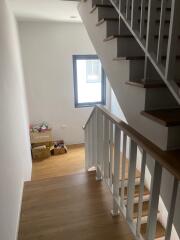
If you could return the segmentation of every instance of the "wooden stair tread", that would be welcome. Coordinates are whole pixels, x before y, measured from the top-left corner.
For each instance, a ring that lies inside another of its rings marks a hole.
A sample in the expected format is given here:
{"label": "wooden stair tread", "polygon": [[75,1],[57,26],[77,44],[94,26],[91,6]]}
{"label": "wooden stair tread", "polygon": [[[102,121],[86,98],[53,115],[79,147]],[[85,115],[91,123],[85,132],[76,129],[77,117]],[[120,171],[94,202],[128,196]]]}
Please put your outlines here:
{"label": "wooden stair tread", "polygon": [[157,110],[145,111],[141,112],[141,114],[161,124],[162,125],[169,127],[172,126],[176,126],[180,125],[180,109],[178,108],[176,109],[163,109]]}
{"label": "wooden stair tread", "polygon": [[[155,238],[160,238],[165,236],[165,230],[162,225],[159,221],[157,221],[156,230]],[[145,238],[146,235],[147,223],[145,223],[141,225],[141,230],[140,230],[143,237]]]}
{"label": "wooden stair tread", "polygon": [[[114,21],[118,22],[119,20],[119,18],[114,17],[116,18],[109,18],[108,17],[100,19],[96,25],[97,26],[98,26],[105,22],[106,21]],[[171,22],[169,20],[165,20],[165,24],[169,24]],[[160,21],[158,20],[156,20],[156,23],[160,23]],[[145,21],[146,24],[147,22],[147,20],[143,20]],[[93,12],[95,9],[92,9]],[[157,38],[157,34],[155,37]],[[141,21],[139,20],[138,20],[139,22]],[[164,37],[167,38],[167,36]]]}
{"label": "wooden stair tread", "polygon": [[166,86],[165,84],[161,82],[156,82],[158,83],[154,82],[150,82],[136,81],[127,81],[126,84],[128,85],[144,88],[165,88]]}
{"label": "wooden stair tread", "polygon": [[[145,57],[143,56],[130,56],[126,57],[117,57],[113,58],[114,61],[127,60],[145,60]],[[180,61],[180,56],[176,56],[176,60],[179,61]],[[166,58],[166,56],[162,56],[162,60],[165,60]]]}
{"label": "wooden stair tread", "polygon": [[143,56],[129,56],[127,57],[117,57],[113,58],[113,61],[117,61],[126,60],[145,60],[145,57]]}
{"label": "wooden stair tread", "polygon": [[112,5],[104,4],[105,5],[101,4],[95,4],[90,11],[90,13],[93,13],[96,9],[97,8],[101,7],[102,8],[113,8],[115,10],[113,6]]}
{"label": "wooden stair tread", "polygon": [[[114,6],[110,3],[111,4],[106,4],[96,3],[98,4],[94,4],[92,8],[95,9],[93,8],[101,7],[110,8],[114,8]],[[156,7],[157,12],[158,11],[161,11],[161,8],[160,7]],[[171,11],[171,8],[167,7],[166,6],[166,11]],[[148,11],[148,7],[145,7],[145,10]],[[139,5],[138,10],[141,10],[141,6],[140,7]],[[131,10],[131,7],[130,8]]]}
{"label": "wooden stair tread", "polygon": [[[140,190],[140,185],[135,185],[135,187],[134,198],[139,196]],[[144,188],[144,194],[143,195],[145,196],[150,194],[149,190],[145,187]],[[127,185],[124,189],[124,198],[127,199]],[[120,190],[121,192],[121,189]]]}
{"label": "wooden stair tread", "polygon": [[[112,35],[105,38],[104,41],[109,41],[116,38],[134,38],[133,35],[124,35],[114,34],[116,35]],[[164,39],[168,39],[168,35],[164,35],[163,37]],[[157,39],[158,39],[158,35],[155,35],[154,38]],[[180,39],[180,36],[178,36],[178,39]],[[144,36],[144,40],[146,37],[147,36]],[[165,56],[161,57],[164,58],[165,58]]]}
{"label": "wooden stair tread", "polygon": [[116,38],[134,38],[133,35],[122,35],[116,34],[118,35],[114,34],[116,35],[112,35],[105,38],[104,41],[109,41]]}
{"label": "wooden stair tread", "polygon": [[94,4],[93,7],[93,8],[96,7],[101,7],[110,8],[114,8],[112,4],[106,4],[96,3],[98,4]]}
{"label": "wooden stair tread", "polygon": [[[166,84],[162,83],[164,82],[156,81],[158,82],[154,81],[151,82],[151,81],[146,82],[142,81],[127,81],[126,84],[129,85],[142,88],[148,88],[146,89],[151,88],[166,88]],[[179,85],[177,86],[180,86],[180,82],[178,81],[175,82]]]}

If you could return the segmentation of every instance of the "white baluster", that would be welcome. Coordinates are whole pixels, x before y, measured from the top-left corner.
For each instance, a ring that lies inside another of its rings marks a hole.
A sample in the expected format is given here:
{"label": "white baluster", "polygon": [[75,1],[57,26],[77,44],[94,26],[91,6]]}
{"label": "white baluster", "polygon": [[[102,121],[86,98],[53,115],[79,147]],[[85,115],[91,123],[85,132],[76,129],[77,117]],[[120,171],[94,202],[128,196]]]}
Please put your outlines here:
{"label": "white baluster", "polygon": [[108,182],[109,178],[109,121],[105,116],[104,119],[104,135],[103,144],[104,142],[103,147],[103,152],[104,168],[104,177],[107,182]]}
{"label": "white baluster", "polygon": [[143,200],[144,188],[145,175],[146,159],[146,154],[145,150],[143,150],[142,157],[141,167],[141,171],[140,188],[139,196],[138,213],[137,221],[136,230],[136,234],[138,238],[140,234],[141,221],[142,213]]}
{"label": "white baluster", "polygon": [[119,209],[118,205],[119,197],[119,180],[120,162],[120,130],[116,124],[115,129],[115,141],[114,158],[114,166],[113,183],[113,208],[112,212],[111,212],[113,216],[115,216],[119,215]]}
{"label": "white baluster", "polygon": [[138,9],[139,5],[139,1],[135,0],[132,0],[132,4],[131,17],[131,25],[132,29],[137,31],[138,29],[138,20],[139,16],[138,11],[139,13]]}
{"label": "white baluster", "polygon": [[141,0],[141,10],[140,25],[140,38],[142,39],[144,36],[145,20],[145,6],[146,0]]}
{"label": "white baluster", "polygon": [[127,137],[125,133],[123,133],[123,148],[122,155],[122,159],[121,164],[122,162],[121,169],[121,200],[120,198],[121,207],[124,207],[124,193],[125,181],[126,165],[126,151]]}
{"label": "white baluster", "polygon": [[127,202],[127,206],[126,217],[128,221],[132,221],[133,219],[133,211],[134,199],[135,181],[136,169],[137,151],[137,146],[135,142],[131,139],[130,142],[130,147],[129,162],[129,166],[128,183],[128,191]]}
{"label": "white baluster", "polygon": [[175,69],[176,57],[177,43],[179,31],[180,13],[179,15],[180,9],[180,1],[178,0],[172,0],[171,11],[170,26],[169,31],[169,35],[167,52],[166,69],[165,76],[166,80],[171,81],[173,81],[175,77]]}
{"label": "white baluster", "polygon": [[159,32],[158,42],[157,55],[157,62],[160,63],[161,63],[162,52],[163,48],[163,44],[164,30],[165,18],[166,14],[167,0],[162,0],[161,5],[160,23]]}
{"label": "white baluster", "polygon": [[88,138],[89,146],[89,166],[87,167],[92,167],[93,159],[93,147],[92,142],[93,144],[92,140],[93,136],[92,137],[93,132],[92,119],[92,115],[89,121],[88,128],[89,128],[88,132],[89,140]]}
{"label": "white baluster", "polygon": [[101,180],[102,178],[103,164],[102,166],[103,162],[103,154],[102,156],[103,148],[103,117],[101,112],[99,111],[97,111],[97,164],[98,162],[97,167],[97,173],[96,178],[97,180]]}
{"label": "white baluster", "polygon": [[162,169],[161,165],[156,161],[155,162],[154,172],[153,175],[151,185],[150,199],[150,203],[149,210],[147,227],[146,238],[148,240],[154,240],[156,231],[157,219],[158,208],[160,189],[161,183]]}
{"label": "white baluster", "polygon": [[126,10],[126,0],[119,0],[119,9],[120,13],[125,14]]}
{"label": "white baluster", "polygon": [[87,171],[88,170],[89,156],[89,148],[88,143],[89,145],[88,139],[89,141],[88,136],[88,126],[87,124],[85,130],[84,128],[85,134],[85,170]]}
{"label": "white baluster", "polygon": [[170,206],[168,217],[167,225],[166,230],[165,240],[170,240],[172,228],[173,221],[175,209],[176,203],[177,194],[178,186],[178,180],[174,177],[173,181],[173,185],[172,194]]}
{"label": "white baluster", "polygon": [[131,11],[130,7],[131,3],[131,0],[126,0],[126,19],[129,20],[130,20],[131,16]]}
{"label": "white baluster", "polygon": [[113,183],[112,178],[112,173],[113,159],[114,146],[113,135],[114,137],[113,130],[113,124],[112,122],[108,123],[110,124],[109,129],[110,127],[110,166],[109,170],[110,178],[110,182],[109,184],[111,189],[112,187],[112,181]]}
{"label": "white baluster", "polygon": [[147,25],[146,42],[146,49],[150,54],[154,53],[155,55],[155,26],[156,12],[157,0],[149,0],[148,9],[148,20]]}
{"label": "white baluster", "polygon": [[97,166],[97,108],[94,112],[93,117],[93,137],[92,141],[93,149],[93,158],[94,166]]}

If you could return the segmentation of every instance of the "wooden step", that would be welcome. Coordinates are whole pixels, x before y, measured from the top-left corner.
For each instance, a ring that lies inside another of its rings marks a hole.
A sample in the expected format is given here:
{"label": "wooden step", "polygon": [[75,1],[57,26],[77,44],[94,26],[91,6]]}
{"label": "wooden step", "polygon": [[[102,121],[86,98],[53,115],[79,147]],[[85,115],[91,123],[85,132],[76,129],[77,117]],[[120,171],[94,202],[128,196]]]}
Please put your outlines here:
{"label": "wooden step", "polygon": [[[166,11],[171,11],[171,8],[167,7],[166,6]],[[157,11],[161,11],[161,8],[159,7],[156,8]],[[146,5],[145,10],[148,11],[148,7]],[[141,10],[141,6],[140,7],[139,5],[138,10]],[[131,7],[130,8],[131,10]]]}
{"label": "wooden step", "polygon": [[[157,221],[156,230],[155,239],[157,239],[165,236],[165,230],[162,225],[159,221]],[[146,235],[147,223],[145,223],[141,225],[141,233],[144,239],[145,239]]]}
{"label": "wooden step", "polygon": [[116,34],[118,35],[112,35],[105,38],[104,41],[109,41],[116,38],[132,38],[130,39],[134,38],[133,35],[122,35]]}
{"label": "wooden step", "polygon": [[[113,58],[114,61],[129,60],[142,60],[140,61],[145,60],[145,57],[143,56],[135,56],[129,57],[131,56],[127,57],[117,57]],[[176,56],[176,61],[180,62],[178,61],[180,61],[180,56]],[[165,60],[166,58],[166,56],[162,56],[162,60]]]}
{"label": "wooden step", "polygon": [[[143,88],[149,89],[154,88],[166,88],[166,84],[162,83],[164,82],[156,81],[158,82],[154,81],[150,81],[146,82],[142,81],[127,81],[126,84],[132,86]],[[176,81],[176,82],[178,85],[179,87],[180,85],[180,81]]]}
{"label": "wooden step", "polygon": [[[114,21],[119,22],[119,18],[102,18],[104,19],[100,19],[96,25],[98,26],[102,24],[103,22],[108,21]],[[170,20],[165,20],[164,22],[165,24],[169,24],[170,22]],[[160,20],[156,20],[156,24],[159,24],[160,22]],[[93,12],[96,8],[95,9],[93,8],[91,12]],[[147,23],[147,20],[144,20],[145,23]],[[140,24],[140,19],[138,21]]]}
{"label": "wooden step", "polygon": [[153,81],[155,82],[151,82],[135,81],[127,81],[126,84],[132,86],[143,88],[149,89],[152,88],[166,88],[166,85],[162,82],[157,82]]}
{"label": "wooden step", "polygon": [[142,111],[141,114],[150,119],[156,122],[157,122],[162,125],[168,127],[175,126],[179,126],[180,124],[180,109],[178,108],[174,109],[163,109],[148,111]]}
{"label": "wooden step", "polygon": [[90,11],[90,13],[93,13],[96,9],[97,8],[114,8],[115,11],[115,9],[112,5],[104,4],[105,5],[101,4],[97,4],[95,5],[94,5]]}
{"label": "wooden step", "polygon": [[98,26],[102,24],[107,21],[112,21],[117,22],[120,20],[117,18],[118,19],[114,18],[103,18],[97,22],[96,26]]}
{"label": "wooden step", "polygon": [[[98,4],[95,4],[94,3],[93,8],[98,7],[109,7],[113,8],[115,7],[111,4],[104,4],[96,3]],[[167,7],[166,6],[166,11],[170,12],[171,10],[171,8]],[[161,11],[161,8],[159,7],[156,8],[157,11]],[[145,7],[145,10],[148,11],[148,7]],[[138,10],[141,10],[141,6],[140,7],[139,5]],[[131,10],[131,7],[130,8]]]}
{"label": "wooden step", "polygon": [[[141,217],[147,217],[148,215],[149,205],[149,201],[144,201],[142,205],[142,213]],[[137,218],[138,217],[139,203],[135,203],[134,205],[133,218]]]}
{"label": "wooden step", "polygon": [[126,60],[145,60],[145,57],[143,56],[130,56],[132,57],[128,56],[130,57],[117,57],[113,58],[113,61],[117,61]]}
{"label": "wooden step", "polygon": [[[140,185],[139,184],[135,186],[134,198],[139,197],[140,189]],[[150,194],[149,190],[145,187],[144,188],[144,194],[142,195],[146,196]],[[127,185],[124,189],[124,197],[126,201],[127,198]],[[121,192],[121,187],[120,190]]]}
{"label": "wooden step", "polygon": [[[105,41],[109,41],[116,38],[134,38],[133,35],[122,35],[124,36],[117,34],[109,36],[103,40]],[[164,39],[168,39],[168,36],[166,35],[163,36]],[[158,35],[155,35],[154,38],[157,39],[158,39]],[[146,36],[144,36],[144,39],[146,39]],[[180,36],[178,36],[178,39],[180,39]],[[166,57],[161,57],[164,58]]]}

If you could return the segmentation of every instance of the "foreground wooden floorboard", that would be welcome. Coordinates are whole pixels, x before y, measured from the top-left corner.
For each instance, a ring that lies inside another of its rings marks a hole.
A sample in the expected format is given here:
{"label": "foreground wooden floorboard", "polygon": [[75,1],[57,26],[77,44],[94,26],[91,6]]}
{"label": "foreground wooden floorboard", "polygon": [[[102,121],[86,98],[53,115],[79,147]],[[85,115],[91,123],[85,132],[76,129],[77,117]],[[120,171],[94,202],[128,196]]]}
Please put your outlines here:
{"label": "foreground wooden floorboard", "polygon": [[94,172],[90,173],[83,173],[67,176],[29,182],[25,184],[21,216],[19,234],[18,240],[96,240],[122,239],[131,240],[133,238],[126,223],[121,216],[113,218],[110,213],[112,202],[112,198],[109,192],[102,182],[96,182]]}

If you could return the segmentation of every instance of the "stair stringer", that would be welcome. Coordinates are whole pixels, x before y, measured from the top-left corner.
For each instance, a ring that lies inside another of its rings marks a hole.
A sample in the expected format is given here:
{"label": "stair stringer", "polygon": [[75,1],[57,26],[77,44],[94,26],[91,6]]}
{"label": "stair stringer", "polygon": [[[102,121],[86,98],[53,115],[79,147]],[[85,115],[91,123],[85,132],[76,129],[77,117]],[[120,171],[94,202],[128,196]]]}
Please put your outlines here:
{"label": "stair stringer", "polygon": [[155,122],[149,120],[140,115],[140,112],[145,109],[146,91],[140,88],[132,88],[125,84],[129,79],[130,67],[130,61],[124,59],[116,61],[114,59],[117,54],[117,44],[116,39],[110,41],[104,42],[104,39],[106,34],[105,29],[105,24],[97,27],[96,25],[98,21],[98,13],[97,8],[93,13],[89,14],[92,8],[92,0],[89,0],[85,2],[83,1],[79,4],[78,9],[80,14],[89,36],[92,42],[101,61],[112,88],[115,94],[119,104],[125,116],[128,123],[139,132],[157,145],[163,150],[167,150],[168,136],[168,129],[165,127]]}

